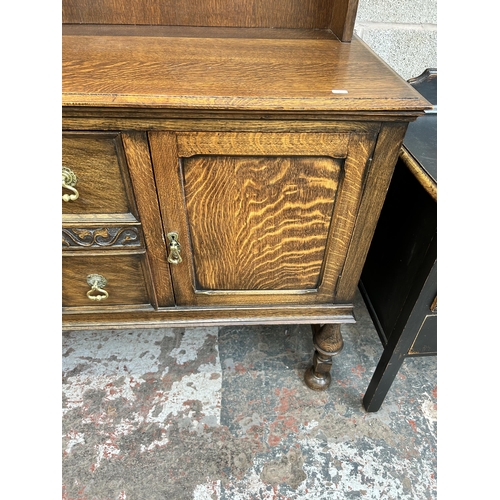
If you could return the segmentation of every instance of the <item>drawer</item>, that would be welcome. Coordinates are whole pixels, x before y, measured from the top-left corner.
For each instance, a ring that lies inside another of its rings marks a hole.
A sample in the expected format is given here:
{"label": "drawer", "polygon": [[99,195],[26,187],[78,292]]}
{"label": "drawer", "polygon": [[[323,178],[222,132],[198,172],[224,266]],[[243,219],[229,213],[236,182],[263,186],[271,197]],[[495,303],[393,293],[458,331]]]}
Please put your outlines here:
{"label": "drawer", "polygon": [[86,306],[104,308],[115,305],[126,306],[135,306],[146,305],[151,306],[153,297],[148,264],[145,253],[139,254],[104,254],[97,255],[63,255],[62,285],[63,307],[79,307]]}
{"label": "drawer", "polygon": [[128,175],[126,159],[120,134],[116,133],[75,132],[71,133],[63,133],[62,144],[63,185],[62,194],[71,197],[68,201],[62,200],[63,215],[80,214],[135,214],[135,209],[130,181]]}

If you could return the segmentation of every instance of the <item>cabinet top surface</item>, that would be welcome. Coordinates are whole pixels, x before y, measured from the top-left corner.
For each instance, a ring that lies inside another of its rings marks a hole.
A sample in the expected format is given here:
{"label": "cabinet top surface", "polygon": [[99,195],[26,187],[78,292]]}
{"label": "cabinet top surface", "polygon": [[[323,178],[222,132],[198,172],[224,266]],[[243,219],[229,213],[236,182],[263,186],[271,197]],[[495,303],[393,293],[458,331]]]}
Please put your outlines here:
{"label": "cabinet top surface", "polygon": [[342,43],[328,30],[314,30],[215,28],[64,25],[63,30],[62,55],[63,106],[75,106],[243,111],[376,111],[416,114],[431,107],[427,101],[369,49],[362,41],[355,37],[351,43]]}

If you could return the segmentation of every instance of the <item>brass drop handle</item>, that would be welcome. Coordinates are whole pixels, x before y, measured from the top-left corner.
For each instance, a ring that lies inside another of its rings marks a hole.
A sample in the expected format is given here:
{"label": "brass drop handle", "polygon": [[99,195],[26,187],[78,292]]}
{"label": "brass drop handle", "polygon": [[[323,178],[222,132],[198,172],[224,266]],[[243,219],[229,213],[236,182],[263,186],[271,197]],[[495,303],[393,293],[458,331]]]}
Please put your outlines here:
{"label": "brass drop handle", "polygon": [[87,276],[87,283],[91,288],[87,293],[87,297],[91,300],[95,301],[99,301],[107,299],[109,295],[107,291],[103,289],[106,286],[107,282],[106,278],[104,276],[97,274],[91,274]]}
{"label": "brass drop handle", "polygon": [[182,259],[180,254],[181,246],[178,240],[178,233],[174,232],[167,233],[167,238],[169,242],[169,249],[168,262],[172,264],[178,264],[182,262]]}
{"label": "brass drop handle", "polygon": [[75,174],[72,170],[68,168],[63,166],[62,169],[62,187],[72,192],[74,194],[66,194],[68,193],[62,195],[62,200],[66,202],[70,201],[74,201],[79,198],[79,194],[78,190],[74,186],[77,184],[78,180]]}

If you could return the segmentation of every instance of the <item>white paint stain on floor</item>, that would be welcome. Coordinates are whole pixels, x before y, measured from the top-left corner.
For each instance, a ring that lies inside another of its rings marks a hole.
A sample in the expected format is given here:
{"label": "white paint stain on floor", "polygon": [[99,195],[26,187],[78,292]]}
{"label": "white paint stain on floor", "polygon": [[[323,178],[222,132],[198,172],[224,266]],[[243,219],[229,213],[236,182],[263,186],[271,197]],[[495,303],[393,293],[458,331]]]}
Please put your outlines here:
{"label": "white paint stain on floor", "polygon": [[[123,331],[106,337],[84,333],[75,332],[67,343],[70,347],[63,358],[63,373],[71,374],[63,385],[63,394],[65,398],[64,414],[76,408],[84,406],[84,395],[89,391],[103,391],[102,410],[82,418],[82,423],[91,423],[98,427],[113,427],[113,434],[96,447],[93,470],[99,467],[103,459],[109,459],[120,454],[120,450],[115,443],[121,437],[134,432],[143,422],[160,424],[161,436],[147,446],[141,445],[141,453],[168,445],[167,431],[173,420],[181,416],[189,421],[191,428],[220,425],[221,397],[221,367],[216,343],[213,341],[216,354],[214,362],[200,365],[197,372],[187,374],[178,381],[174,381],[170,390],[158,391],[147,416],[133,411],[118,424],[114,422],[115,414],[106,412],[106,404],[119,399],[134,403],[137,398],[134,389],[147,382],[144,377],[148,374],[157,373],[160,365],[161,341],[165,336],[175,338],[175,334],[172,329],[144,331]],[[189,363],[197,358],[198,353],[210,336],[217,338],[217,328],[195,328],[187,331],[177,348],[172,349],[170,355],[179,364]],[[74,446],[85,443],[85,434],[70,431],[62,437],[65,441],[65,453],[70,453]],[[190,400],[196,403],[196,411],[185,404]]]}
{"label": "white paint stain on floor", "polygon": [[196,486],[193,496],[193,500],[219,500],[221,492],[221,480],[213,481],[207,478],[207,482],[204,484],[200,484]]}

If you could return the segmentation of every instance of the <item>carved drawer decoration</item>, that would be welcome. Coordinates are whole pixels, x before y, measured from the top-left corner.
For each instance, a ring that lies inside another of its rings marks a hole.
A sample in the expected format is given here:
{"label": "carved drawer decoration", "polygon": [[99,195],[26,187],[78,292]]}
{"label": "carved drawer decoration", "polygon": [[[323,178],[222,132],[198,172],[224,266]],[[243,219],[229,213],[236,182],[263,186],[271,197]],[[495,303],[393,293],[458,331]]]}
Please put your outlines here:
{"label": "carved drawer decoration", "polygon": [[99,228],[62,228],[62,245],[63,249],[75,249],[80,247],[109,248],[134,248],[141,247],[141,237],[139,227],[101,227]]}

